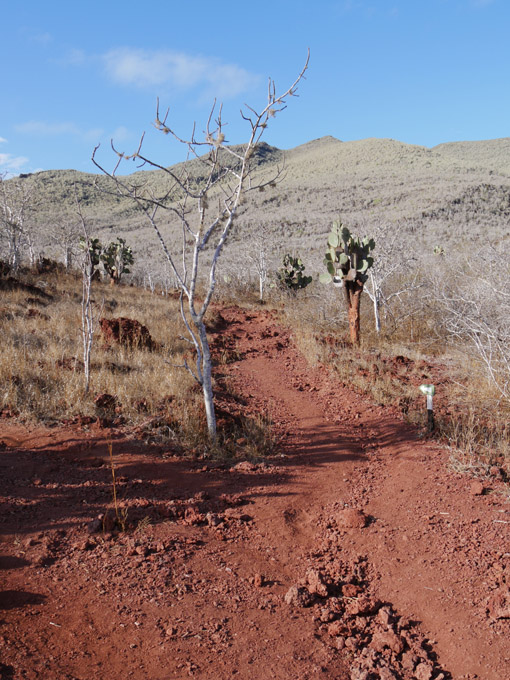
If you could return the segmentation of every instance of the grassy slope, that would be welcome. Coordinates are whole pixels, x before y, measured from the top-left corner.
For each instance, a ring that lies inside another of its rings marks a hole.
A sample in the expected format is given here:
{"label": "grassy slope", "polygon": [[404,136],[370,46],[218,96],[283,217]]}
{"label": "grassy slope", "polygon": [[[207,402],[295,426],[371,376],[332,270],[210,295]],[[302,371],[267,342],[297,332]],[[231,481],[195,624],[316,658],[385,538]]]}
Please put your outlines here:
{"label": "grassy slope", "polygon": [[[466,243],[488,238],[496,242],[509,238],[510,194],[510,139],[447,143],[430,149],[387,139],[368,139],[346,143],[327,136],[283,153],[266,145],[257,159],[256,171],[271,175],[285,158],[285,174],[275,188],[249,195],[239,217],[235,241],[245,246],[250,234],[262,226],[267,229],[275,257],[281,251],[300,251],[318,265],[331,221],[340,215],[346,223],[366,232],[382,223],[392,224],[401,233],[403,243],[422,244],[429,251],[438,243],[452,253],[465,249]],[[78,183],[91,233],[105,240],[121,234],[135,246],[139,266],[162,261],[153,233],[130,202],[103,192],[110,187],[108,178],[72,171],[46,171],[29,176],[25,181],[36,186],[38,202],[35,218],[41,244],[48,246],[47,227],[64,213],[74,214],[74,182]],[[149,181],[158,193],[163,191],[166,179],[161,172],[140,172],[135,176],[142,181]],[[186,164],[193,175],[200,175],[200,164],[196,160]],[[233,244],[225,259],[235,262],[240,252]],[[171,240],[177,233],[177,224],[165,228]]]}

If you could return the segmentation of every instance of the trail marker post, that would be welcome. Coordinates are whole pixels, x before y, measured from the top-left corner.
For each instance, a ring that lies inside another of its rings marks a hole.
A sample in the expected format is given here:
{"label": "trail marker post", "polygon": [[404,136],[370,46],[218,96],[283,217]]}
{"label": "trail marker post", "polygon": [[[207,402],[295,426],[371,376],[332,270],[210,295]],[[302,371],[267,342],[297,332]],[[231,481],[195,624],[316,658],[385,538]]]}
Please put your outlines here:
{"label": "trail marker post", "polygon": [[433,432],[435,428],[435,424],[433,412],[433,397],[435,393],[435,386],[430,384],[424,384],[419,387],[419,390],[426,396],[427,416],[427,432],[429,433]]}

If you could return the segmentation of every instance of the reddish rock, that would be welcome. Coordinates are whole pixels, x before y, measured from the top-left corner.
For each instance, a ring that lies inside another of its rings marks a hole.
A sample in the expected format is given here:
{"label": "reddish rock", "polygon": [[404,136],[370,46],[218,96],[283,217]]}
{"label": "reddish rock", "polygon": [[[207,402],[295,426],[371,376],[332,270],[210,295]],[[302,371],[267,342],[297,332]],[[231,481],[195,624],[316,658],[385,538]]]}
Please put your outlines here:
{"label": "reddish rock", "polygon": [[377,614],[377,618],[378,622],[387,627],[389,626],[393,618],[391,608],[386,606],[381,608]]}
{"label": "reddish rock", "polygon": [[416,655],[410,651],[406,651],[402,656],[401,663],[403,668],[409,671],[413,671],[417,663],[418,659]]}
{"label": "reddish rock", "polygon": [[497,479],[504,479],[504,472],[502,468],[497,466],[492,466],[489,471],[490,476]]}
{"label": "reddish rock", "polygon": [[253,463],[249,461],[241,461],[235,465],[233,469],[236,471],[241,472],[252,472],[257,471],[257,466]]}
{"label": "reddish rock", "polygon": [[306,574],[306,581],[308,590],[310,593],[319,595],[321,597],[327,597],[328,593],[328,588],[324,581],[322,576],[318,570],[314,569],[309,569]]}
{"label": "reddish rock", "polygon": [[309,607],[313,602],[313,597],[306,588],[293,585],[287,592],[284,598],[286,604],[296,607]]}
{"label": "reddish rock", "polygon": [[381,606],[381,602],[367,595],[361,596],[348,602],[345,608],[345,614],[352,616],[365,616],[375,614]]}
{"label": "reddish rock", "polygon": [[488,601],[488,613],[491,618],[496,619],[510,619],[510,586],[505,585],[493,592]]}
{"label": "reddish rock", "polygon": [[198,509],[192,506],[186,509],[184,517],[184,523],[188,525],[197,525],[203,523],[205,520],[204,514],[200,513]]}
{"label": "reddish rock", "polygon": [[206,514],[206,520],[209,526],[214,527],[216,527],[223,523],[223,518],[219,516],[219,515],[215,513],[210,512]]}
{"label": "reddish rock", "polygon": [[255,587],[262,587],[264,584],[264,577],[260,573],[256,573],[253,578],[253,583]]}
{"label": "reddish rock", "polygon": [[419,663],[415,669],[414,674],[414,678],[417,680],[431,680],[433,673],[433,667],[431,663],[425,661],[420,663]]}
{"label": "reddish rock", "polygon": [[366,526],[368,518],[362,511],[352,508],[346,508],[337,512],[336,520],[339,528],[363,528]]}
{"label": "reddish rock", "polygon": [[483,482],[479,481],[480,480],[476,480],[471,482],[470,487],[470,493],[475,496],[478,495],[482,495],[484,492],[485,488]]}
{"label": "reddish rock", "polygon": [[97,409],[104,412],[108,411],[114,412],[116,407],[118,403],[116,397],[107,393],[99,393],[94,399],[94,403]]}
{"label": "reddish rock", "polygon": [[404,644],[401,638],[391,630],[376,630],[373,635],[370,645],[371,648],[378,652],[383,652],[385,648],[388,648],[396,654],[398,654],[403,651]]}
{"label": "reddish rock", "polygon": [[347,628],[343,622],[338,620],[329,624],[327,628],[328,634],[333,637],[340,636],[345,636],[348,632]]}
{"label": "reddish rock", "polygon": [[104,341],[107,346],[114,344],[119,344],[128,348],[147,349],[151,351],[155,349],[156,345],[146,327],[136,320],[123,317],[113,319],[101,318],[99,322]]}
{"label": "reddish rock", "polygon": [[353,584],[344,584],[341,589],[343,597],[352,598],[357,597],[362,590],[360,586]]}

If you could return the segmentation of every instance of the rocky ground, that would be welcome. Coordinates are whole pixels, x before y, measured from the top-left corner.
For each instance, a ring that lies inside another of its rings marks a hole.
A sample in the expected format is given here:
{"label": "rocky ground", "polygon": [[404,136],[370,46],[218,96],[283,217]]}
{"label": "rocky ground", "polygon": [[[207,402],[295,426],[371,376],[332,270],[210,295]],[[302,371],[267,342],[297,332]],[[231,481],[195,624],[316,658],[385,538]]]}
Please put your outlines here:
{"label": "rocky ground", "polygon": [[[510,677],[510,508],[508,487],[499,478],[473,479],[449,469],[449,453],[406,424],[397,412],[376,406],[332,381],[325,367],[310,368],[297,350],[288,331],[278,326],[271,312],[223,309],[215,337],[224,359],[218,369],[219,383],[238,395],[235,407],[244,413],[271,417],[277,441],[273,457],[254,462],[243,455],[244,440],[238,440],[238,458],[232,462],[183,458],[170,445],[145,442],[138,433],[80,422],[52,429],[27,429],[5,418],[0,429],[0,678],[5,679],[83,680],[127,678],[165,680],[174,678],[376,680],[503,680]],[[116,473],[117,517],[113,509],[112,460]]]}

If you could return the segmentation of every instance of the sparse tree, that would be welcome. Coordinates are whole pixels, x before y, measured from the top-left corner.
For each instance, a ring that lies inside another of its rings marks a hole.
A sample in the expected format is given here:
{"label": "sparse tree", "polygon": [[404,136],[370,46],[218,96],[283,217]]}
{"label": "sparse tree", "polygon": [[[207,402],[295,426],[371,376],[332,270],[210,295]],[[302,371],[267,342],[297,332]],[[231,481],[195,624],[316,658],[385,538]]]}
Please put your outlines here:
{"label": "sparse tree", "polygon": [[[401,235],[393,226],[387,224],[375,228],[372,232],[374,238],[377,243],[377,257],[368,271],[368,281],[364,289],[373,304],[375,330],[379,334],[381,330],[381,309],[384,308],[387,315],[390,314],[391,305],[393,301],[402,299],[412,291],[420,288],[422,284],[418,280],[418,273],[410,274],[412,266],[416,261],[409,247],[403,248]],[[397,276],[401,279],[398,284],[390,289],[390,282],[395,280]]]}
{"label": "sparse tree", "polygon": [[32,237],[28,224],[29,215],[32,205],[32,193],[25,182],[19,178],[6,179],[5,175],[0,175],[0,219],[1,235],[6,245],[7,251],[7,261],[15,273],[20,266],[23,249],[27,248],[29,252],[30,264],[34,265],[36,259]]}
{"label": "sparse tree", "polygon": [[257,275],[259,284],[259,300],[262,304],[264,301],[265,289],[268,272],[268,255],[267,251],[268,247],[268,236],[266,232],[267,230],[262,229],[255,234],[250,240],[248,259],[253,266]]}
{"label": "sparse tree", "polygon": [[101,312],[95,309],[91,296],[92,284],[98,271],[100,246],[98,239],[90,239],[85,218],[82,211],[75,187],[75,198],[78,218],[81,224],[83,235],[80,240],[80,244],[83,254],[81,263],[82,279],[81,325],[84,371],[85,380],[84,393],[88,394],[90,386],[90,361],[95,327]]}
{"label": "sparse tree", "polygon": [[480,249],[476,262],[468,262],[436,290],[435,295],[440,305],[442,328],[459,349],[464,350],[470,358],[477,357],[487,381],[496,391],[500,398],[510,402],[510,268],[507,258],[491,246],[484,252]]}
{"label": "sparse tree", "polygon": [[63,263],[67,272],[73,264],[73,258],[77,256],[79,251],[78,245],[80,235],[82,232],[81,226],[75,216],[65,214],[61,214],[56,217],[49,226],[48,231],[51,240],[54,245],[61,254]]}
{"label": "sparse tree", "polygon": [[[244,145],[233,147],[226,144],[221,108],[214,104],[207,122],[203,138],[199,138],[194,127],[189,139],[182,138],[167,123],[168,113],[161,117],[158,104],[155,127],[184,145],[199,170],[168,168],[146,157],[143,151],[143,135],[136,151],[130,157],[114,148],[119,160],[112,171],[106,170],[97,159],[97,146],[92,157],[94,164],[114,181],[119,195],[132,198],[152,226],[180,290],[181,314],[196,356],[194,369],[185,360],[184,367],[189,370],[202,388],[209,436],[213,442],[216,438],[216,421],[213,396],[212,361],[204,318],[215,290],[218,261],[233,228],[240,203],[245,193],[274,183],[280,174],[267,179],[254,178],[253,154],[271,118],[286,108],[287,99],[295,95],[297,86],[308,66],[308,57],[304,67],[290,87],[281,94],[277,94],[274,82],[269,80],[267,103],[258,111],[247,105],[241,114],[249,129],[248,141]],[[137,178],[123,177],[117,174],[121,162],[129,158],[140,161],[143,165],[162,171],[168,182],[165,190],[157,194],[149,182]],[[169,212],[180,226],[182,238],[180,247],[164,238],[160,214]],[[197,287],[199,279],[206,279],[205,292],[197,300]]]}

